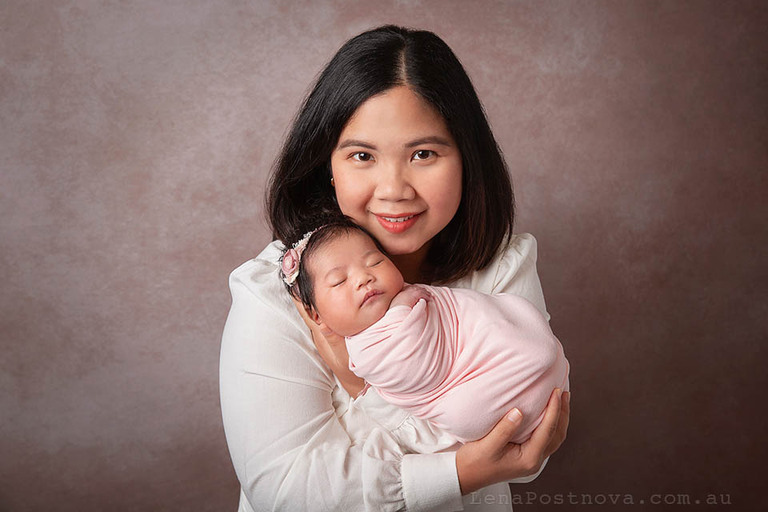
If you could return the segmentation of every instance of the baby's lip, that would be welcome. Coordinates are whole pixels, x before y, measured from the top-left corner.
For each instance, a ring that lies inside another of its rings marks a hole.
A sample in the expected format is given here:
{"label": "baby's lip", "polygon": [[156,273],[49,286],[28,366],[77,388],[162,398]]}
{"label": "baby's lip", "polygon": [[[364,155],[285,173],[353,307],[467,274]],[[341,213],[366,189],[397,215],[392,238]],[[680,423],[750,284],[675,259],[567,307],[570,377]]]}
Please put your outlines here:
{"label": "baby's lip", "polygon": [[361,303],[361,306],[363,306],[373,297],[379,295],[381,295],[383,292],[379,290],[369,290],[365,295]]}

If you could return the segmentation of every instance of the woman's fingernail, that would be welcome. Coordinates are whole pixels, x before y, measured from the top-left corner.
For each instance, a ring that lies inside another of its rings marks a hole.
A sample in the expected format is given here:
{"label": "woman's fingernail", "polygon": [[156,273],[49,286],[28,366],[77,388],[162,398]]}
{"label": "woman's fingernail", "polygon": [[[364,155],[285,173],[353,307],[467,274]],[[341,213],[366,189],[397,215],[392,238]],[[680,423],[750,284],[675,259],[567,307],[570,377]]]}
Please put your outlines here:
{"label": "woman's fingernail", "polygon": [[515,407],[507,416],[508,420],[515,422],[519,421],[522,417],[522,415],[520,411],[516,408]]}
{"label": "woman's fingernail", "polygon": [[563,399],[567,405],[568,404],[570,403],[570,392],[564,392],[563,395]]}

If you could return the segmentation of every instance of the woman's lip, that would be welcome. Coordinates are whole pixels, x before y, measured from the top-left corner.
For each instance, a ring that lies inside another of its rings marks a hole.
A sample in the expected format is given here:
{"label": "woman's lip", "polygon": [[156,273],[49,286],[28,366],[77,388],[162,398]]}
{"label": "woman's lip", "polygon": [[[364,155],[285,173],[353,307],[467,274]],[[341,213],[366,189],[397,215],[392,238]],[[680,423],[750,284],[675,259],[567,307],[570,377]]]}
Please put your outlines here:
{"label": "woman's lip", "polygon": [[414,225],[422,213],[408,213],[406,214],[392,215],[378,214],[374,214],[381,226],[387,231],[394,234],[402,233]]}

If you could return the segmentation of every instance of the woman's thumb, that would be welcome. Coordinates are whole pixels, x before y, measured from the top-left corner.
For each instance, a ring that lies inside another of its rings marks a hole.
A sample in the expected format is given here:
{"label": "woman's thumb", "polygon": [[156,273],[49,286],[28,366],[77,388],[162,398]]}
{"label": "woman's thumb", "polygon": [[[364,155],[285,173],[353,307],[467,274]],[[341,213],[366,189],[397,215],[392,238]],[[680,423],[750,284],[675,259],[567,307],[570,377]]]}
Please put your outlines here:
{"label": "woman's thumb", "polygon": [[495,444],[501,447],[509,443],[522,422],[522,414],[517,408],[513,408],[506,416],[500,420],[487,436]]}

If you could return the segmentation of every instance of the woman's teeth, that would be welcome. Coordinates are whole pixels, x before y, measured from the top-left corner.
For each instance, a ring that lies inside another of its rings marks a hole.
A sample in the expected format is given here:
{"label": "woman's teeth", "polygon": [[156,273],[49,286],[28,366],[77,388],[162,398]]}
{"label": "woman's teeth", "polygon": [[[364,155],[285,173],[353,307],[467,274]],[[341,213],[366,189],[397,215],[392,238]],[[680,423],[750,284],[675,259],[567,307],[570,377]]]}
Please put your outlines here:
{"label": "woman's teeth", "polygon": [[395,218],[390,217],[382,216],[383,219],[389,222],[396,223],[400,223],[410,219],[414,217],[416,215],[409,215],[411,216]]}

